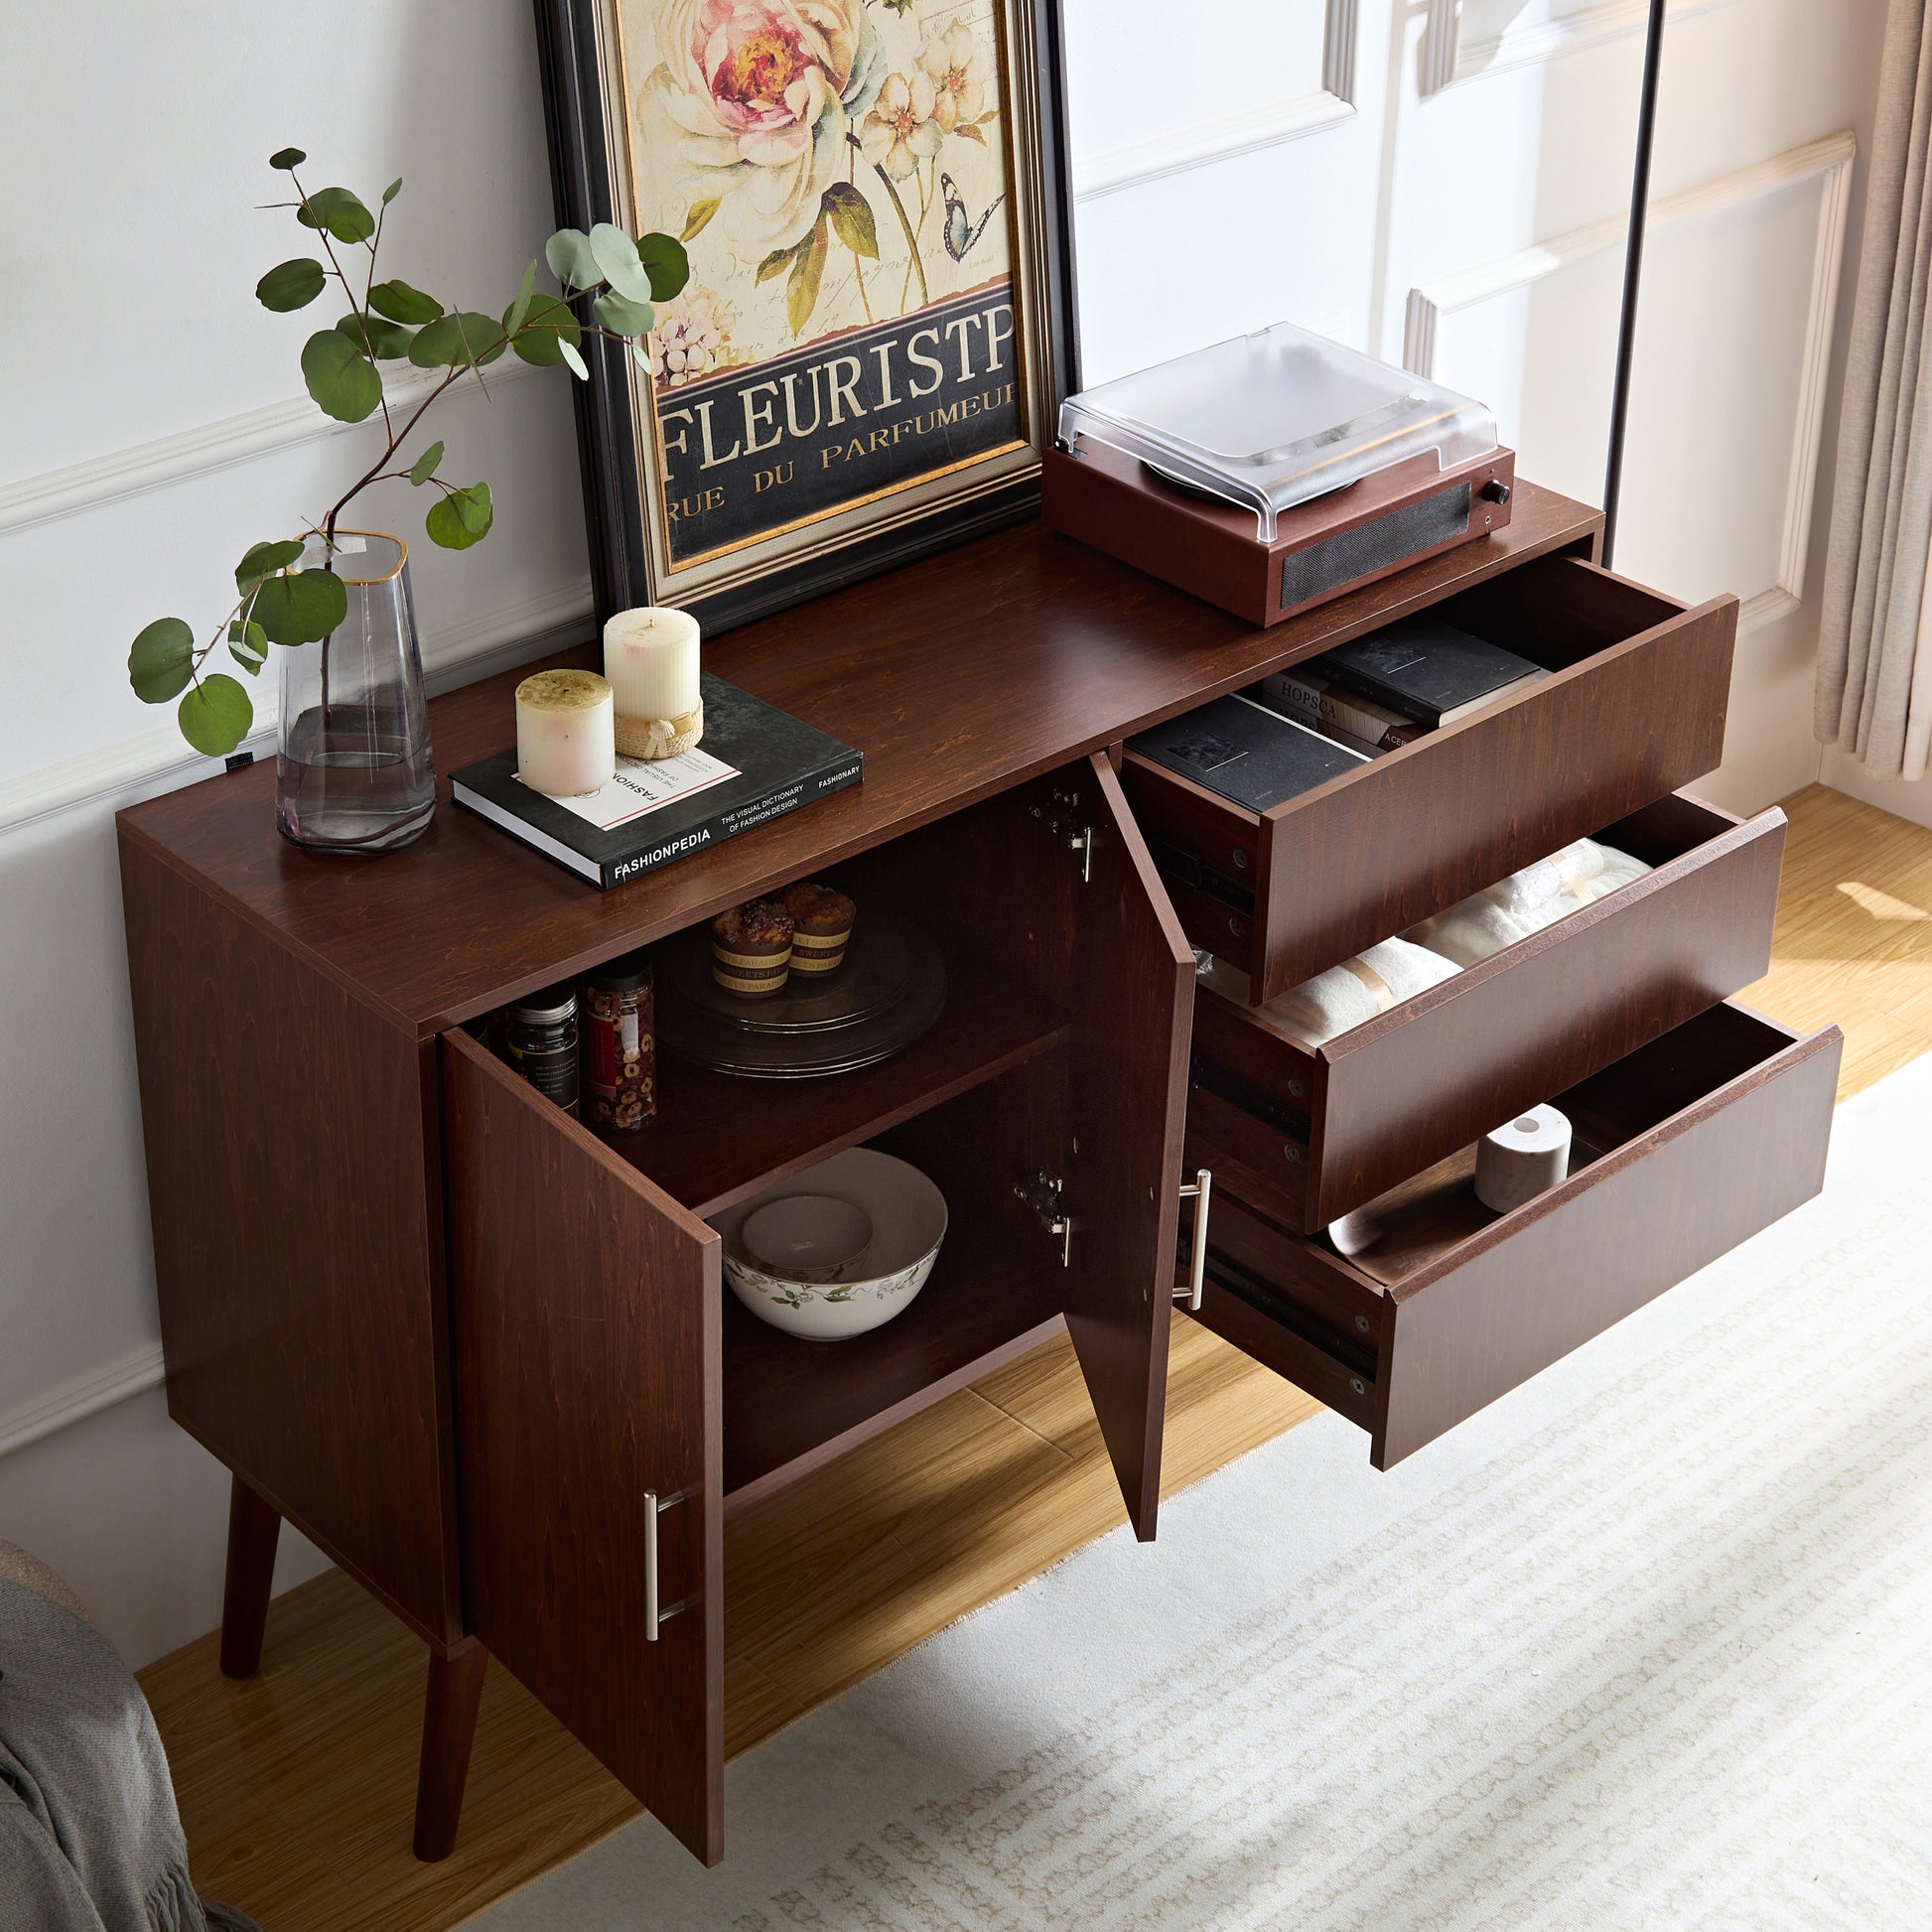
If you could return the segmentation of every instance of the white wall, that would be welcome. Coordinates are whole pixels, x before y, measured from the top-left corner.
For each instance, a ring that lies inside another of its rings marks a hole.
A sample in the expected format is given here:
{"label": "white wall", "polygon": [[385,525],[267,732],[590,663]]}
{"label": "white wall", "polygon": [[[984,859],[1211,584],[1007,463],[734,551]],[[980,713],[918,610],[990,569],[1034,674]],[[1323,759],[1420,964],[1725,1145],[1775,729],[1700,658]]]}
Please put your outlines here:
{"label": "white wall", "polygon": [[[226,1476],[164,1417],[112,823],[122,803],[209,768],[184,756],[169,710],[142,707],[125,685],[128,640],[154,615],[217,618],[234,561],[250,540],[286,534],[339,493],[372,440],[366,426],[331,434],[303,395],[297,357],[317,312],[271,317],[251,294],[263,269],[305,248],[291,215],[254,209],[286,192],[265,157],[290,142],[312,153],[311,185],[342,181],[371,200],[398,174],[405,178],[383,253],[392,271],[466,307],[502,308],[552,223],[531,10],[524,0],[347,0],[324,17],[286,7],[44,8],[14,0],[0,69],[1,275],[11,297],[0,314],[0,630],[8,673],[0,719],[0,1536],[28,1544],[66,1573],[137,1664],[217,1621]],[[490,539],[461,557],[414,545],[416,592],[428,663],[448,669],[590,609],[568,374],[542,370],[440,405],[449,475],[491,482],[498,512]],[[403,484],[368,519],[417,533],[424,504]],[[319,1568],[318,1555],[285,1533],[282,1587]],[[256,692],[259,718],[273,720],[271,688]]]}
{"label": "white wall", "polygon": [[[299,250],[289,217],[253,211],[279,192],[264,157],[290,141],[311,150],[316,175],[372,195],[399,173],[392,270],[466,306],[501,307],[551,214],[527,0],[346,0],[327,16],[214,0],[197,8],[46,8],[11,0],[0,75],[1,254],[10,301],[0,308],[0,629],[8,672],[0,718],[0,1530],[64,1569],[136,1663],[212,1626],[217,1617],[225,1478],[163,1415],[111,816],[143,791],[192,776],[167,714],[142,708],[124,685],[127,640],[153,615],[213,616],[239,550],[326,503],[369,436],[325,428],[302,398],[295,357],[314,318],[267,316],[250,293],[263,269]],[[1638,0],[1206,0],[1180,34],[1154,0],[1069,0],[1088,379],[1286,316],[1417,365],[1413,301],[1497,286],[1471,303],[1436,302],[1435,368],[1497,402],[1528,474],[1594,497],[1608,388],[1614,246],[1517,285],[1510,259],[1620,212],[1635,105]],[[1623,567],[1696,595],[1723,586],[1760,602],[1740,659],[1721,797],[1755,806],[1816,773],[1807,716],[1821,518],[1782,541],[1795,432],[1818,392],[1804,349],[1823,187],[1808,175],[1660,237],[1633,431]],[[428,662],[448,674],[589,609],[567,377],[552,370],[443,405],[449,474],[491,481],[498,523],[484,546],[458,558],[418,545],[417,595]],[[1680,0],[1673,14],[1656,189],[1668,197],[1865,123],[1883,0]],[[413,531],[422,505],[400,488],[369,517]],[[1806,558],[1801,597],[1774,597],[1791,555]],[[314,1570],[314,1551],[288,1548],[281,1583]]]}

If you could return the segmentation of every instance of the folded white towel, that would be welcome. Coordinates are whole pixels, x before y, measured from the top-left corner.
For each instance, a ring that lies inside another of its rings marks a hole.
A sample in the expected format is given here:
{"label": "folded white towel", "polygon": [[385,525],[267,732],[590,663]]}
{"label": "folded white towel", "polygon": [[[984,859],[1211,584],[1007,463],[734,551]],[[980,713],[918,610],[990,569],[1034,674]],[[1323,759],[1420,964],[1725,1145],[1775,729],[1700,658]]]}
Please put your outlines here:
{"label": "folded white towel", "polygon": [[1404,937],[1467,968],[1648,873],[1652,868],[1622,851],[1585,839],[1517,873],[1408,930]]}
{"label": "folded white towel", "polygon": [[1517,912],[1497,903],[1484,894],[1476,894],[1405,935],[1408,939],[1450,960],[1460,969],[1472,966],[1578,908],[1576,902],[1559,897],[1547,899]]}
{"label": "folded white towel", "polygon": [[1581,889],[1602,872],[1607,851],[1590,839],[1582,839],[1483,890],[1484,895],[1511,911],[1521,912],[1565,895],[1576,897]]}
{"label": "folded white towel", "polygon": [[1457,968],[1436,953],[1399,937],[1370,946],[1361,955],[1316,975],[1269,1003],[1265,1011],[1310,1046],[1319,1045],[1422,991],[1454,976]]}

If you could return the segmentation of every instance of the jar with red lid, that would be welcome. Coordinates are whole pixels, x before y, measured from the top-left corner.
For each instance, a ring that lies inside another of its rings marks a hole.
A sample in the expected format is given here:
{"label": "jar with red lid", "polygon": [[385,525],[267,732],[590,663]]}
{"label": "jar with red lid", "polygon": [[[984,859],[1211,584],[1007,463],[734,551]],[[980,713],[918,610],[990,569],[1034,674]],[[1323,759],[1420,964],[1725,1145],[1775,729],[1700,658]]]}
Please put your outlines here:
{"label": "jar with red lid", "polygon": [[648,950],[640,950],[607,963],[589,975],[584,985],[581,1030],[585,1118],[595,1127],[621,1133],[637,1131],[656,1114],[653,982]]}

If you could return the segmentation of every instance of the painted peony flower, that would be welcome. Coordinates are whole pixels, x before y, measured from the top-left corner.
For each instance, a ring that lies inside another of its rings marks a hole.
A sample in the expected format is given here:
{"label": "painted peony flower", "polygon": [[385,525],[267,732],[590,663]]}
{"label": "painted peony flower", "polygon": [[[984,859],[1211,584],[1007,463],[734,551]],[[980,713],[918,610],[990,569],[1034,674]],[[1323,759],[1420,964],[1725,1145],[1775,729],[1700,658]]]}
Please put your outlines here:
{"label": "painted peony flower", "polygon": [[989,51],[960,20],[954,19],[921,49],[917,64],[932,84],[935,98],[934,117],[944,133],[975,122],[984,110],[992,70]]}
{"label": "painted peony flower", "polygon": [[696,194],[721,197],[720,221],[734,240],[758,247],[794,241],[813,224],[823,189],[842,172],[848,126],[873,103],[883,59],[864,0],[665,0],[657,27],[663,63],[646,80],[639,103],[640,117],[669,119],[690,173],[700,178]]}
{"label": "painted peony flower", "polygon": [[910,176],[921,162],[938,154],[944,133],[934,116],[936,103],[932,81],[924,70],[917,69],[910,77],[896,72],[887,77],[859,131],[860,148],[867,162],[882,168],[895,181]]}

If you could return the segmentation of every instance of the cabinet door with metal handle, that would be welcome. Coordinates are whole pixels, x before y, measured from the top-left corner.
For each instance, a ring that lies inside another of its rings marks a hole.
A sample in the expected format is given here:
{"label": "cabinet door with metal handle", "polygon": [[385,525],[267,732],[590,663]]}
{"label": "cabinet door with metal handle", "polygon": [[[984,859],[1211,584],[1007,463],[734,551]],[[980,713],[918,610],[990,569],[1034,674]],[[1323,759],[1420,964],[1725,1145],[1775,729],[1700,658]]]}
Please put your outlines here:
{"label": "cabinet door with metal handle", "polygon": [[701,1861],[722,1857],[722,1314],[719,1236],[459,1032],[441,1037],[444,1138],[466,1600],[475,1633]]}
{"label": "cabinet door with metal handle", "polygon": [[1072,781],[1090,838],[1084,850],[1087,876],[1079,891],[1073,964],[1074,1024],[1069,1062],[1071,1149],[1061,1211],[1071,1216],[1065,1304],[1067,1323],[1136,1534],[1150,1541],[1156,1532],[1195,970],[1194,959],[1110,763],[1095,756]]}

